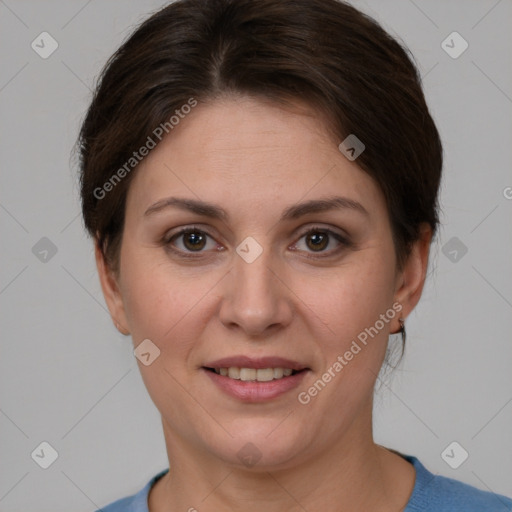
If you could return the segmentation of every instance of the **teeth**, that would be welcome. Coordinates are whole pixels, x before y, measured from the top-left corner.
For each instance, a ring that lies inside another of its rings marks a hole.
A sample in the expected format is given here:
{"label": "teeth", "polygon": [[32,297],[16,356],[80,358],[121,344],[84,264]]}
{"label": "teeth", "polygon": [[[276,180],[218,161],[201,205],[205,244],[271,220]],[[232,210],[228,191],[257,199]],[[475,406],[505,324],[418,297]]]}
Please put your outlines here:
{"label": "teeth", "polygon": [[245,381],[249,381],[256,380],[257,378],[257,371],[260,371],[259,370],[248,368],[240,368],[240,380]]}
{"label": "teeth", "polygon": [[271,367],[266,369],[258,369],[256,373],[256,380],[262,382],[270,381],[274,379],[274,371]]}
{"label": "teeth", "polygon": [[260,369],[248,368],[231,367],[227,368],[215,368],[214,370],[217,374],[238,380],[247,381],[267,382],[289,376],[292,374],[293,370],[289,368],[270,368]]}
{"label": "teeth", "polygon": [[228,369],[228,376],[233,379],[240,379],[240,368],[235,367],[231,367],[229,368]]}
{"label": "teeth", "polygon": [[273,371],[273,378],[278,379],[283,377],[284,373],[284,369],[282,368],[274,368]]}

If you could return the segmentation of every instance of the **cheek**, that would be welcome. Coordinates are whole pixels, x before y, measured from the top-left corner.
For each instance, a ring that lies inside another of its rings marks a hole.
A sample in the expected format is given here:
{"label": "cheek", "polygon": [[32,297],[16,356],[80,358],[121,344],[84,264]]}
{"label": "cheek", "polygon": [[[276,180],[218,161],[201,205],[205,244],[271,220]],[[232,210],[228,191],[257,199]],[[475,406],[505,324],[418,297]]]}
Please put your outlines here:
{"label": "cheek", "polygon": [[182,279],[168,268],[160,256],[156,258],[154,249],[150,250],[139,248],[128,240],[123,245],[123,255],[121,272],[124,277],[122,291],[124,308],[135,345],[147,337],[160,346],[160,341],[163,337],[186,313],[189,308],[187,299],[190,294],[186,293],[187,288]]}
{"label": "cheek", "polygon": [[[324,415],[324,427],[334,433],[339,426],[339,422],[355,416],[360,409],[372,395],[375,379],[379,373],[385,354],[392,319],[396,313],[392,310],[394,273],[391,259],[384,259],[369,250],[364,254],[360,253],[355,263],[337,268],[336,278],[326,279],[324,288],[314,294],[309,293],[307,304],[328,328],[322,336],[317,337],[313,336],[322,360],[323,367],[310,386],[300,389],[303,393],[299,402],[305,405],[306,410],[316,410],[318,415]],[[379,319],[389,311],[388,323]],[[307,289],[305,283],[300,293],[305,293]],[[337,411],[332,415],[328,411]],[[377,322],[378,330],[374,329]]]}
{"label": "cheek", "polygon": [[146,260],[140,257],[125,267],[127,277],[124,300],[125,310],[130,326],[134,347],[146,339],[151,340],[160,350],[158,357],[149,365],[138,364],[141,374],[149,393],[159,408],[178,409],[184,394],[180,383],[185,382],[191,369],[187,364],[203,326],[201,322],[207,297],[202,301],[205,291],[213,286],[206,287],[204,280],[181,276],[167,265]]}
{"label": "cheek", "polygon": [[[356,252],[346,263],[333,270],[330,275],[320,278],[312,278],[302,282],[297,295],[308,298],[304,301],[329,329],[325,342],[329,344],[328,352],[338,351],[353,340],[358,334],[374,324],[391,306],[393,299],[393,290],[394,275],[392,263],[392,258],[383,258],[373,249],[369,248]],[[387,325],[383,330],[382,336],[387,340],[387,332],[391,326]]]}
{"label": "cheek", "polygon": [[132,335],[135,343],[145,338],[150,338],[161,347],[164,341],[174,337],[175,332],[183,329],[183,325],[187,324],[185,320],[188,314],[193,314],[194,309],[200,308],[199,300],[200,295],[196,281],[191,283],[185,283],[175,277],[164,272],[160,272],[156,269],[147,270],[139,275],[132,275],[130,279],[131,283],[129,292],[126,297],[125,308],[130,323]]}
{"label": "cheek", "polygon": [[[181,269],[175,264],[171,264],[163,251],[152,249],[134,249],[127,247],[124,267],[125,277],[123,291],[124,307],[135,347],[145,339],[150,339],[160,350],[159,363],[171,370],[182,374],[193,370],[191,356],[213,312],[216,286],[222,276],[219,272],[206,271],[198,269]],[[141,367],[142,372],[146,372],[146,367]]]}

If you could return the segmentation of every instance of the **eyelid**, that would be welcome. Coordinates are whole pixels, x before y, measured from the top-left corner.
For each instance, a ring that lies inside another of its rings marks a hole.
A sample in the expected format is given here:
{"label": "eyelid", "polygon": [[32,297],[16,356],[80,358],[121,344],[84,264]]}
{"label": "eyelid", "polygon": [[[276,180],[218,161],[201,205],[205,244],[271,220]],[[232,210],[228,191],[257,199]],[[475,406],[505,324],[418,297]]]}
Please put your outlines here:
{"label": "eyelid", "polygon": [[340,233],[329,227],[325,227],[318,225],[312,225],[297,235],[297,240],[292,244],[292,248],[304,237],[311,233],[326,233],[331,239],[333,238],[339,243],[337,248],[324,251],[306,251],[307,257],[311,259],[316,259],[332,257],[338,255],[343,249],[352,248],[353,244],[348,235]]}
{"label": "eyelid", "polygon": [[209,236],[209,237],[214,238],[216,237],[209,230],[209,228],[202,227],[197,224],[192,224],[176,228],[174,230],[170,230],[165,233],[162,239],[163,241],[168,243],[169,241],[178,236],[188,232],[199,232]]}
{"label": "eyelid", "polygon": [[179,249],[174,248],[171,242],[175,239],[177,239],[183,235],[191,232],[196,233],[200,233],[210,238],[217,243],[214,236],[207,230],[196,225],[192,225],[186,226],[180,228],[175,232],[171,234],[167,233],[163,236],[162,241],[162,245],[163,245],[179,255],[185,255],[188,257],[197,257],[204,255],[209,251],[200,251],[196,252],[190,251],[183,251]]}
{"label": "eyelid", "polygon": [[308,225],[304,230],[300,230],[297,236],[300,238],[312,232],[325,232],[339,237],[344,240],[348,243],[349,239],[349,235],[342,230],[337,231],[333,228],[328,226],[323,226],[319,224]]}
{"label": "eyelid", "polygon": [[189,226],[185,226],[180,228],[176,231],[171,234],[170,235],[168,231],[162,238],[162,243],[166,244],[170,244],[173,239],[178,238],[183,235],[189,233],[200,233],[216,241],[215,236],[206,229],[200,227],[196,225],[191,225]]}
{"label": "eyelid", "polygon": [[[319,225],[311,225],[303,229],[295,236],[296,240],[292,243],[291,247],[295,246],[303,237],[311,233],[315,233],[320,232],[328,234],[331,238],[335,238],[340,247],[326,251],[310,252],[306,251],[310,258],[325,258],[329,256],[336,255],[343,247],[347,248],[353,245],[348,236],[337,231],[332,228]],[[204,228],[194,225],[189,225],[178,229],[178,230],[170,235],[166,234],[162,239],[162,244],[176,254],[183,257],[194,258],[202,257],[212,251],[183,251],[174,247],[171,242],[175,239],[187,233],[196,232],[203,234],[218,243],[210,232]]]}

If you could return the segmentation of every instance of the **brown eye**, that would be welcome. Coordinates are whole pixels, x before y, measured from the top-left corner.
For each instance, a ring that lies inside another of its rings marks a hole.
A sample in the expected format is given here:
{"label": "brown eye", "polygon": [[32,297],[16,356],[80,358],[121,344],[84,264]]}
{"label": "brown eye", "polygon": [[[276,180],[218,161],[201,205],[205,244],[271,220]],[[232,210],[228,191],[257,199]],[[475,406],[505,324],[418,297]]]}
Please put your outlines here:
{"label": "brown eye", "polygon": [[343,250],[343,249],[351,247],[349,240],[340,234],[326,228],[314,227],[305,232],[294,245],[294,250],[297,249],[306,253],[316,253],[321,257],[333,256]]}
{"label": "brown eye", "polygon": [[195,251],[200,250],[204,248],[206,242],[206,238],[204,234],[199,232],[187,232],[182,235],[183,243],[187,250]]}
{"label": "brown eye", "polygon": [[197,228],[189,227],[181,230],[175,234],[163,240],[164,245],[175,253],[181,254],[188,257],[194,253],[198,256],[206,252],[210,249],[214,249],[216,245],[212,237],[207,233]]}
{"label": "brown eye", "polygon": [[326,233],[320,232],[316,232],[307,235],[306,238],[307,242],[306,243],[308,247],[315,251],[320,251],[324,250],[327,246],[329,242],[329,237]]}

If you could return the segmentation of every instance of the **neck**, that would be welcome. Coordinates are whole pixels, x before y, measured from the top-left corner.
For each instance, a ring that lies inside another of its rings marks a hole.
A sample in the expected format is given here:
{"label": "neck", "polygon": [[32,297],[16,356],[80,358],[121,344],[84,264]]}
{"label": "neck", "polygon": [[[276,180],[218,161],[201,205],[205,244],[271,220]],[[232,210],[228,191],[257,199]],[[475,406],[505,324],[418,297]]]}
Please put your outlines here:
{"label": "neck", "polygon": [[156,483],[149,497],[149,512],[173,512],[177,511],[224,512],[239,510],[242,503],[244,512],[282,512],[303,512],[307,510],[322,510],[326,512],[353,512],[363,510],[396,511],[404,508],[412,492],[415,476],[413,466],[403,459],[373,442],[371,417],[360,417],[337,443],[328,447],[321,453],[288,467],[271,470],[235,467],[220,460],[197,452],[182,439],[177,439],[163,422],[164,432],[170,464],[170,471]]}

